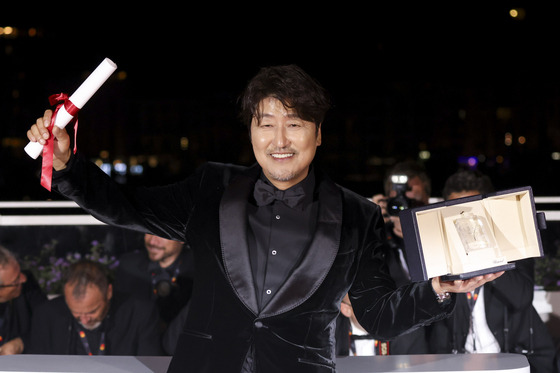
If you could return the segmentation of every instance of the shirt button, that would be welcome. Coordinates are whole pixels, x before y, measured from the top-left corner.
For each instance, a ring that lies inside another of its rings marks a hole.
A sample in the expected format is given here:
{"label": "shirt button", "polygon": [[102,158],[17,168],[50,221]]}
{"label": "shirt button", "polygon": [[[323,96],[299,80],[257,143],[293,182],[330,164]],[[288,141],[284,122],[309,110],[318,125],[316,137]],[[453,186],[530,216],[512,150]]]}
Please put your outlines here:
{"label": "shirt button", "polygon": [[261,328],[263,327],[263,323],[260,321],[256,321],[254,324],[255,327],[257,328]]}
{"label": "shirt button", "polygon": [[267,295],[270,295],[272,291],[269,289],[267,289],[266,292]]}
{"label": "shirt button", "polygon": [[278,221],[280,219],[280,215],[276,215],[275,217]]}
{"label": "shirt button", "polygon": [[277,253],[277,251],[276,250],[272,250],[271,254],[274,255],[278,254]]}

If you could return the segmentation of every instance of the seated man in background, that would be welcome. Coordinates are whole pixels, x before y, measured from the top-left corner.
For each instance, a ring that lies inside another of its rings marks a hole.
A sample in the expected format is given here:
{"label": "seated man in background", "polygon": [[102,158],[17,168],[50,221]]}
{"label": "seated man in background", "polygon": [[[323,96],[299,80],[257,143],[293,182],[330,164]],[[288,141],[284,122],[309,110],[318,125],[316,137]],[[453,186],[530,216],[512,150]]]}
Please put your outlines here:
{"label": "seated man in background", "polygon": [[0,245],[0,355],[4,355],[19,354],[25,351],[28,343],[32,315],[38,306],[48,299],[30,272],[22,272],[15,255],[10,251]]}
{"label": "seated man in background", "polygon": [[190,248],[182,242],[166,239],[150,234],[144,234],[144,249],[123,254],[119,259],[119,266],[116,271],[114,289],[117,294],[124,294],[142,298],[150,299],[156,302],[164,329],[173,320],[186,305],[190,298],[192,290],[192,281],[194,269],[193,256]]}
{"label": "seated man in background", "polygon": [[43,304],[33,316],[31,342],[28,352],[35,354],[100,355],[162,355],[160,337],[157,325],[158,314],[155,305],[151,302],[131,298],[122,300],[113,298],[113,290],[106,269],[102,264],[87,260],[82,260],[70,266],[64,276],[63,282],[64,296],[53,299]]}
{"label": "seated man in background", "polygon": [[337,341],[336,346],[337,352],[337,356],[370,356],[387,354],[383,346],[380,346],[378,341],[373,338],[358,322],[352,308],[348,294],[341,301],[340,314],[337,320],[336,333]]}
{"label": "seated man in background", "polygon": [[[534,260],[530,258],[516,262],[516,268],[505,272],[502,276],[466,294],[458,294],[455,309],[451,317],[428,326],[427,329],[432,353],[521,353],[527,356],[532,373],[540,373],[557,372],[553,365],[554,357],[554,346],[547,329],[532,304],[534,287]],[[493,187],[489,177],[473,170],[460,170],[446,180],[442,195],[447,200],[493,192]]]}

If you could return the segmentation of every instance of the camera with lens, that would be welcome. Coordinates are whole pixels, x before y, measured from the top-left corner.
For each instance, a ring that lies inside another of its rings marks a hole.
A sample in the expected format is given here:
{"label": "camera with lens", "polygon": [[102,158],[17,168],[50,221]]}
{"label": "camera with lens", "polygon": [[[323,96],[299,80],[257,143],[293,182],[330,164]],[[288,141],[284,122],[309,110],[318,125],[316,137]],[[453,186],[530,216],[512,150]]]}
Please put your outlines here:
{"label": "camera with lens", "polygon": [[160,269],[152,273],[152,283],[153,291],[156,296],[160,298],[165,298],[169,296],[173,290],[173,288],[177,286],[175,279],[164,269]]}
{"label": "camera with lens", "polygon": [[420,201],[406,197],[407,190],[410,190],[408,186],[408,177],[405,175],[392,175],[391,178],[393,188],[396,192],[396,196],[391,198],[387,199],[387,211],[390,216],[399,216],[400,211],[410,208],[418,207],[424,205]]}

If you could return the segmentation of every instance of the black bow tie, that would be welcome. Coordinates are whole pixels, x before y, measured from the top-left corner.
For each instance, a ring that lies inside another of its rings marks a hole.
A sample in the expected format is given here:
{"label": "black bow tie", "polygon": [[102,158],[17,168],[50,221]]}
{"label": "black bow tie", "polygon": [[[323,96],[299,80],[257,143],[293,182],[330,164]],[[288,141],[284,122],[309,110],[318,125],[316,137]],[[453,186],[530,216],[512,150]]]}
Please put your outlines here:
{"label": "black bow tie", "polygon": [[296,207],[302,200],[305,194],[302,187],[300,186],[283,191],[284,190],[279,190],[268,184],[261,179],[256,182],[253,194],[258,206],[261,206],[269,204],[276,200],[282,201],[287,205],[292,208]]}

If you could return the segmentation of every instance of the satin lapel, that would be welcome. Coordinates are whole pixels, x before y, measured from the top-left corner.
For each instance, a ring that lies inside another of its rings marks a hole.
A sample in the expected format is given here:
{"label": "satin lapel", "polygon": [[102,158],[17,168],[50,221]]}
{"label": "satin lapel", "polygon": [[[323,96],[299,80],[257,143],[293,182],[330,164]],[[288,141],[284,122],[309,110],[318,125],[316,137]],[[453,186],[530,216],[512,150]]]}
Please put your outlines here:
{"label": "satin lapel", "polygon": [[255,181],[260,172],[260,168],[254,166],[247,173],[235,177],[225,191],[220,204],[220,239],[225,270],[232,286],[237,295],[244,304],[257,315],[258,309],[256,295],[252,273],[247,238],[247,202],[253,190]]}
{"label": "satin lapel", "polygon": [[324,280],[332,266],[337,255],[340,242],[342,227],[342,200],[340,191],[333,182],[324,179],[319,186],[319,205],[318,220],[314,237],[311,244],[302,261],[277,293],[262,310],[261,316],[270,316],[291,310],[304,302],[315,293]]}

